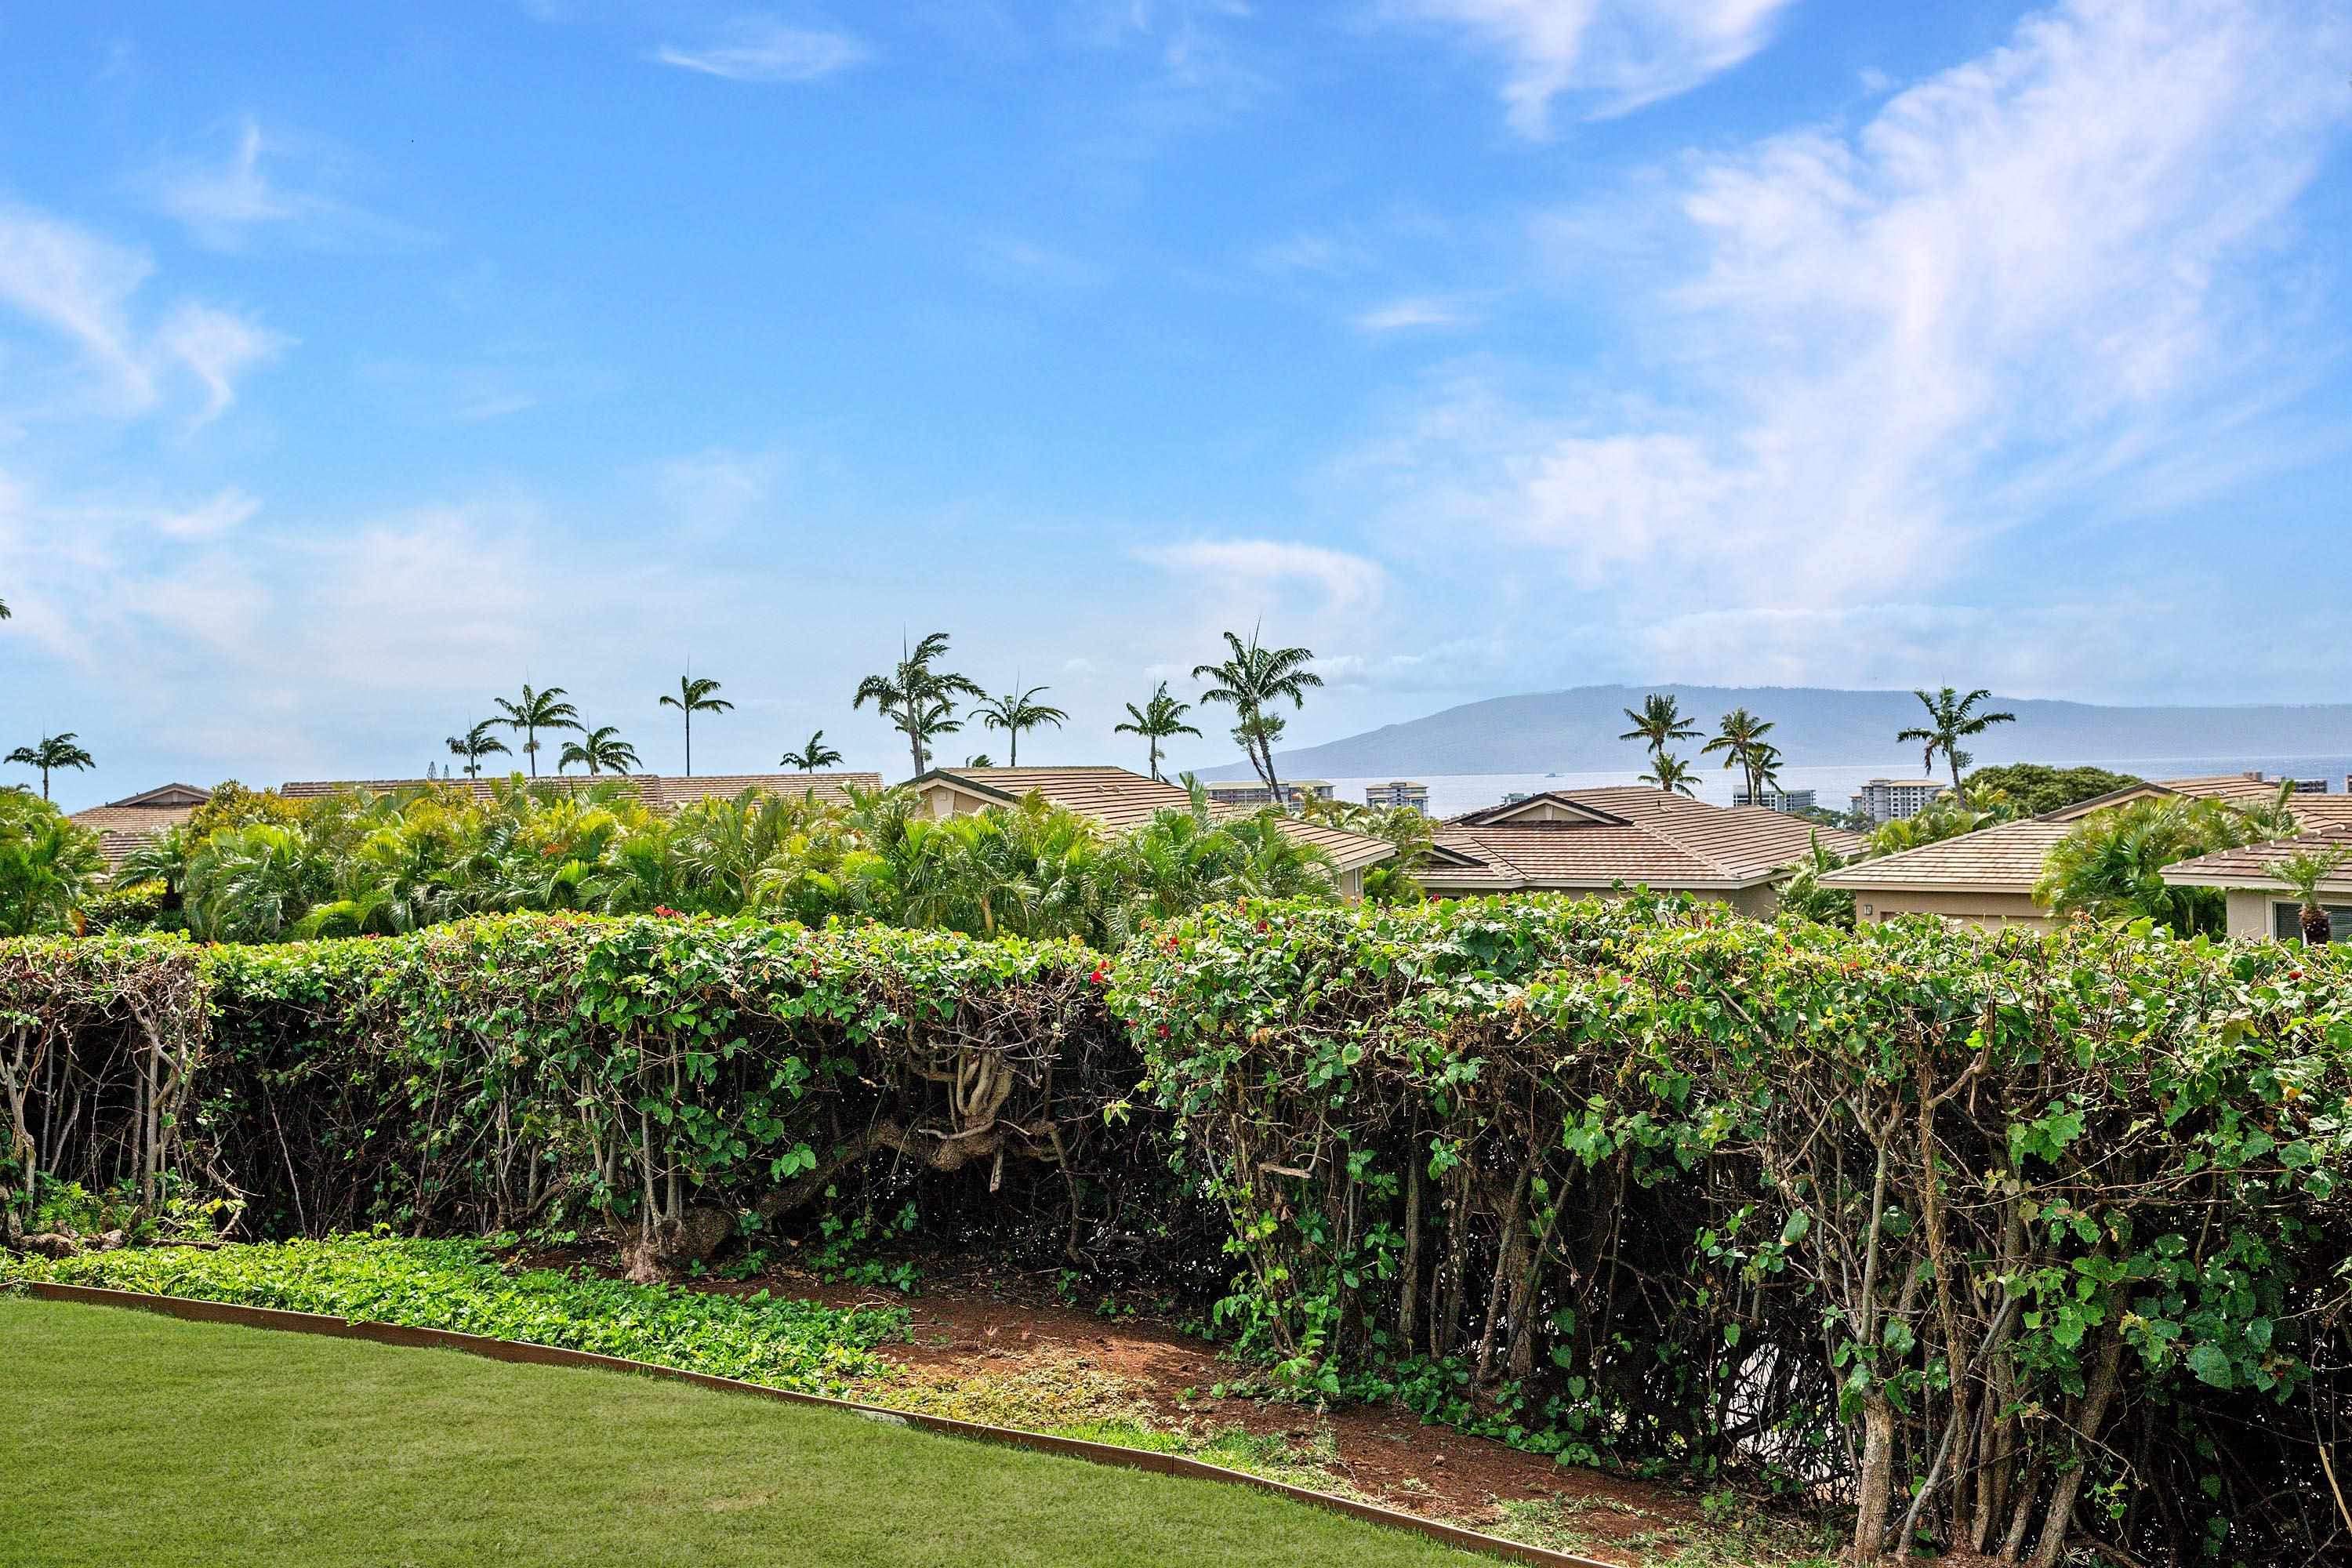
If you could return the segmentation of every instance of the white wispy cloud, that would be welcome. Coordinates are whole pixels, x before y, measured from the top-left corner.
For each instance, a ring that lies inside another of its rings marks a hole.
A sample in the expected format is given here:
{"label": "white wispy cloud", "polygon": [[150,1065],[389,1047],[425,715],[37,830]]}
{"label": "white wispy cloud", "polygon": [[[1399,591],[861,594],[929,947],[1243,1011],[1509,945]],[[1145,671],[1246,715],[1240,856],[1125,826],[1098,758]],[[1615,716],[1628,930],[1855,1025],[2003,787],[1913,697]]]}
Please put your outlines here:
{"label": "white wispy cloud", "polygon": [[1476,324],[1478,315],[1458,300],[1434,296],[1408,296],[1389,300],[1356,315],[1353,325],[1362,332],[1377,335],[1416,330],[1456,328]]}
{"label": "white wispy cloud", "polygon": [[1139,550],[1139,558],[1152,565],[1208,579],[1233,594],[1269,596],[1286,585],[1304,583],[1318,591],[1325,608],[1340,610],[1376,609],[1386,594],[1386,574],[1378,563],[1363,556],[1322,546],[1272,540],[1193,541]]}
{"label": "white wispy cloud", "polygon": [[247,371],[274,358],[292,342],[249,315],[196,300],[182,300],[151,324],[142,323],[137,300],[154,268],[146,254],[30,207],[0,205],[0,305],[77,349],[79,363],[71,371],[51,370],[43,379],[57,384],[54,399],[120,416],[142,414],[163,402],[164,373],[182,372],[195,382],[201,398],[193,421],[198,425],[216,417],[234,402],[238,381]]}
{"label": "white wispy cloud", "polygon": [[351,159],[340,149],[315,137],[265,128],[247,116],[228,126],[227,147],[170,153],[141,174],[133,183],[155,209],[181,223],[199,244],[223,252],[243,249],[257,233],[277,232],[307,245],[335,246],[366,243],[410,244],[424,238],[417,231],[354,205],[324,187],[341,182]]}
{"label": "white wispy cloud", "polygon": [[[1380,464],[1415,495],[1412,523],[1548,547],[1573,580],[1630,607],[1692,595],[1828,616],[1916,597],[1958,575],[2002,531],[2056,513],[2167,504],[2154,479],[2185,448],[2240,473],[2280,451],[2309,452],[2309,431],[2284,429],[2264,401],[2271,389],[2308,377],[2342,334],[2303,319],[2273,265],[2301,196],[2346,128],[2352,26],[2315,12],[2168,0],[2145,5],[2081,0],[2025,19],[2000,49],[1908,87],[1856,128],[1810,127],[1684,163],[1626,309],[1655,372],[1640,404],[1595,387],[1540,408],[1479,375],[1447,382]],[[1800,622],[1766,616],[1742,623],[1754,637],[1803,636]]]}
{"label": "white wispy cloud", "polygon": [[731,80],[756,82],[796,82],[813,80],[854,66],[866,58],[869,51],[860,40],[845,32],[828,28],[791,26],[772,16],[737,16],[710,42],[698,46],[663,44],[652,57],[661,63]]}
{"label": "white wispy cloud", "polygon": [[1535,139],[1549,134],[1556,100],[1580,99],[1592,117],[1614,116],[1689,89],[1748,58],[1768,42],[1788,0],[1391,0],[1383,10],[1394,19],[1451,25],[1509,61],[1503,95],[1513,129]]}

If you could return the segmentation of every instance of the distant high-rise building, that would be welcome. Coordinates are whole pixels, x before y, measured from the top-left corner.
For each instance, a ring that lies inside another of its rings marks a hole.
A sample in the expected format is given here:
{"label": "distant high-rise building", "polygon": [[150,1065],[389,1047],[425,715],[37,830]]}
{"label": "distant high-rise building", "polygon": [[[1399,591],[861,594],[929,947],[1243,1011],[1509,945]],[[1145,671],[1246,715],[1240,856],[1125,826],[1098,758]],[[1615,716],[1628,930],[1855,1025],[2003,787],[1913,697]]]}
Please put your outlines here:
{"label": "distant high-rise building", "polygon": [[1894,780],[1880,778],[1868,781],[1851,798],[1853,811],[1876,824],[1913,817],[1949,788],[1946,784],[1930,779]]}
{"label": "distant high-rise building", "polygon": [[1429,813],[1429,790],[1426,784],[1419,782],[1400,780],[1365,787],[1366,805],[1375,808],[1408,807],[1425,816]]}
{"label": "distant high-rise building", "polygon": [[1734,806],[1755,805],[1780,812],[1795,814],[1816,809],[1817,792],[1812,789],[1787,789],[1777,786],[1768,786],[1752,796],[1745,788],[1734,792]]}
{"label": "distant high-rise building", "polygon": [[[1232,805],[1262,805],[1273,803],[1274,796],[1262,779],[1250,779],[1202,781],[1212,803]],[[1284,780],[1281,784],[1284,803],[1294,807],[1309,798],[1325,799],[1331,795],[1331,784],[1325,780]]]}

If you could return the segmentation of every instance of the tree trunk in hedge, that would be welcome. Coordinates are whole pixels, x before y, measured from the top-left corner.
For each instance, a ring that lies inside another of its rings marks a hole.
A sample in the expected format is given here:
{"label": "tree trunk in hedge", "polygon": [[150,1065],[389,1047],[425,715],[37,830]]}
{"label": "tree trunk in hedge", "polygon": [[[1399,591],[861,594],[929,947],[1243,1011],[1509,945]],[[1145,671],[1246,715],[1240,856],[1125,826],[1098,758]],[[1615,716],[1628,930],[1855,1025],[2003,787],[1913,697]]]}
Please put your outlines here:
{"label": "tree trunk in hedge", "polygon": [[2313,904],[2305,904],[2300,908],[2299,918],[2303,938],[2306,944],[2315,946],[2327,946],[2332,940],[2332,919],[2325,909]]}
{"label": "tree trunk in hedge", "polygon": [[1864,1397],[1864,1441],[1859,1478],[1858,1510],[1852,1554],[1858,1563],[1874,1563],[1881,1559],[1892,1495],[1895,1426],[1895,1409],[1883,1394],[1874,1393]]}
{"label": "tree trunk in hedge", "polygon": [[2041,1536],[2032,1561],[2032,1568],[2054,1568],[2065,1538],[2092,1448],[2105,1422],[2106,1412],[2117,1389],[2123,1342],[2120,1333],[2107,1332],[2074,1423],[2080,1461],[2053,1480],[2051,1503],[2044,1516]]}

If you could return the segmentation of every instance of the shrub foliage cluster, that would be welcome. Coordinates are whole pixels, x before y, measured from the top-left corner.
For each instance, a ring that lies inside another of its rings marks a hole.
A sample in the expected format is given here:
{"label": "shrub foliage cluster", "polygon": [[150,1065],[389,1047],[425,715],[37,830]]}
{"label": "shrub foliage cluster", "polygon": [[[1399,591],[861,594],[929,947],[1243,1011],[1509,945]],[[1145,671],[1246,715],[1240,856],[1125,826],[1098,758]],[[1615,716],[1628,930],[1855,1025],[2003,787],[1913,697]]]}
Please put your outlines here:
{"label": "shrub foliage cluster", "polygon": [[2330,1467],[2352,1415],[2343,1321],[2352,1224],[2340,1188],[2352,1143],[2352,968],[2320,951],[2181,942],[2143,930],[1995,933],[1902,923],[1851,933],[1794,921],[1765,926],[1681,903],[1516,899],[1382,910],[1241,901],[1147,927],[1118,952],[899,929],[656,918],[497,916],[398,936],[238,948],[125,937],[0,943],[0,1047],[10,1121],[0,1225],[29,1213],[42,1181],[232,1190],[256,1232],[314,1236],[380,1222],[420,1237],[571,1227],[608,1232],[641,1277],[883,1212],[940,1241],[1055,1255],[1105,1275],[1145,1259],[1207,1283],[1216,1320],[1304,1394],[1400,1396],[1428,1414],[1569,1457],[1736,1478],[1848,1502],[1865,1557],[1921,1540],[2047,1564],[2083,1534],[2142,1561],[2299,1562],[2342,1537]]}

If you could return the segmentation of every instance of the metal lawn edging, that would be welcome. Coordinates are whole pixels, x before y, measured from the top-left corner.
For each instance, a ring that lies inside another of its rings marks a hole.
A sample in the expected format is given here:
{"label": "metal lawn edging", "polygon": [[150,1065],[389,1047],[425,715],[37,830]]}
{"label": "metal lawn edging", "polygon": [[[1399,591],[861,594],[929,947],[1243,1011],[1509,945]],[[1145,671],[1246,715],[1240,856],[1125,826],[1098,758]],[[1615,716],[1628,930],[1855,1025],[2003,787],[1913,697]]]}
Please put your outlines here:
{"label": "metal lawn edging", "polygon": [[144,1310],[184,1321],[307,1333],[398,1346],[452,1350],[510,1363],[594,1368],[642,1375],[782,1402],[823,1407],[946,1435],[1154,1473],[1213,1480],[1251,1488],[1502,1560],[1559,1568],[1620,1568],[1599,1560],[1518,1542],[1444,1522],[1180,1456],[869,1405],[604,1354],[449,1331],[346,1319],[337,1316],[45,1281],[21,1281],[17,1286],[38,1299]]}

